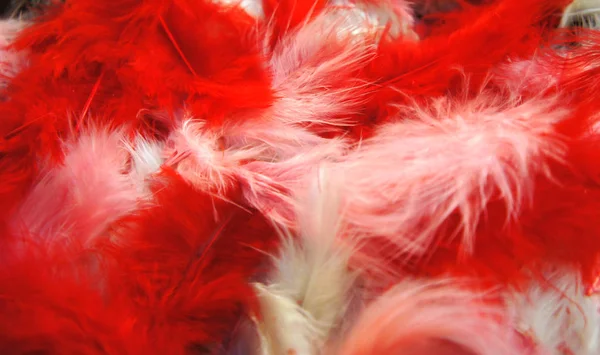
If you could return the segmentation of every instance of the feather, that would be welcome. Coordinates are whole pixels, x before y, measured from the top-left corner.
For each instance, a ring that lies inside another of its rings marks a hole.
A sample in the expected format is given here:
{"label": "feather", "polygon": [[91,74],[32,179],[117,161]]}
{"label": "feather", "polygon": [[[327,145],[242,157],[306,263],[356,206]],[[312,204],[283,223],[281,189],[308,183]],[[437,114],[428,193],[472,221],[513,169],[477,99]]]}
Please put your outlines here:
{"label": "feather", "polygon": [[523,290],[513,289],[512,293],[507,296],[507,302],[510,312],[514,312],[519,331],[525,335],[532,338],[544,353],[553,354],[597,354],[600,348],[600,319],[596,303],[592,298],[585,295],[585,288],[578,270],[573,268],[565,267],[549,267],[542,278],[532,278],[531,283]]}
{"label": "feather", "polygon": [[0,88],[4,88],[8,83],[27,63],[26,54],[12,49],[11,45],[18,33],[25,27],[29,25],[29,22],[18,20],[9,19],[0,21]]}
{"label": "feather", "polygon": [[[358,79],[359,71],[373,55],[373,49],[368,40],[351,34],[361,27],[354,22],[350,12],[342,10],[331,10],[318,15],[315,19],[284,36],[273,51],[269,64],[273,74],[272,85],[277,97],[268,115],[287,124],[306,125],[312,128],[325,131],[352,124],[347,118],[348,114],[357,110],[363,102],[365,84]],[[320,33],[319,40],[314,40],[314,33]]]}
{"label": "feather", "polygon": [[359,319],[337,353],[350,355],[363,354],[390,354],[394,353],[409,354],[521,354],[520,349],[513,338],[510,328],[503,320],[502,310],[486,302],[481,295],[469,290],[459,281],[449,279],[434,281],[403,281],[369,305],[362,313]]}
{"label": "feather", "polygon": [[274,261],[274,267],[267,285],[255,284],[261,307],[261,316],[258,325],[261,334],[263,354],[314,354],[320,351],[328,340],[333,330],[338,328],[351,300],[351,294],[358,273],[349,269],[349,260],[352,253],[352,249],[339,243],[340,200],[335,186],[322,174],[312,186],[311,196],[302,203],[302,209],[298,211],[300,233],[297,239],[288,234],[283,234],[283,243]]}
{"label": "feather", "polygon": [[150,178],[155,173],[159,172],[164,160],[163,155],[164,143],[157,141],[151,141],[139,136],[137,136],[132,144],[128,144],[128,142],[124,140],[125,146],[132,158],[132,177],[137,180],[136,185],[140,186],[141,192],[147,191],[146,180]]}
{"label": "feather", "polygon": [[[398,248],[398,255],[422,255],[435,246],[441,233],[443,238],[461,237],[458,250],[472,254],[476,243],[475,232],[480,223],[491,223],[500,229],[509,221],[517,219],[522,209],[531,203],[533,186],[536,175],[547,175],[549,163],[563,161],[564,145],[554,131],[554,125],[566,117],[567,111],[556,107],[552,100],[539,100],[520,103],[503,102],[504,98],[483,92],[477,99],[460,102],[442,98],[432,101],[428,107],[415,106],[404,113],[405,120],[380,127],[372,139],[363,141],[338,164],[338,174],[345,176],[344,193],[347,203],[346,219],[360,234],[386,238]],[[505,213],[494,217],[484,217],[487,205],[500,200]],[[390,166],[400,167],[390,170]]]}
{"label": "feather", "polygon": [[368,102],[365,114],[372,120],[362,123],[366,125],[374,121],[385,120],[396,112],[394,103],[405,103],[407,97],[417,98],[446,94],[462,94],[464,88],[461,76],[466,75],[470,78],[468,92],[475,94],[486,80],[491,68],[509,58],[514,59],[531,56],[539,48],[543,26],[539,26],[539,23],[567,4],[565,0],[503,0],[494,2],[483,10],[474,18],[467,18],[468,22],[461,25],[459,29],[445,36],[432,36],[418,42],[403,40],[382,40],[378,48],[377,56],[366,69],[366,78],[375,83],[373,93]]}
{"label": "feather", "polygon": [[129,218],[117,231],[116,242],[104,246],[105,254],[118,265],[117,269],[122,278],[122,285],[135,303],[140,316],[155,325],[152,329],[171,341],[174,352],[183,352],[191,347],[204,347],[210,349],[220,346],[237,323],[255,308],[255,296],[248,282],[262,270],[265,254],[271,253],[276,244],[275,235],[265,219],[250,209],[239,207],[240,202],[233,190],[228,197],[232,204],[195,189],[170,169],[163,167],[160,174],[153,176],[151,187],[154,194],[154,205]]}
{"label": "feather", "polygon": [[127,173],[128,154],[121,142],[123,138],[121,132],[112,132],[102,129],[97,129],[81,135],[75,142],[66,142],[64,165],[49,168],[22,203],[18,213],[11,221],[15,229],[25,228],[31,234],[44,241],[49,248],[71,242],[75,237],[83,246],[89,246],[95,243],[97,238],[114,222],[138,209],[138,202],[145,196],[139,193],[134,182]]}
{"label": "feather", "polygon": [[600,14],[600,2],[596,0],[575,0],[566,8],[561,19],[560,24],[561,27],[566,27],[575,25],[579,22],[581,26],[588,28],[596,28],[599,26]]}

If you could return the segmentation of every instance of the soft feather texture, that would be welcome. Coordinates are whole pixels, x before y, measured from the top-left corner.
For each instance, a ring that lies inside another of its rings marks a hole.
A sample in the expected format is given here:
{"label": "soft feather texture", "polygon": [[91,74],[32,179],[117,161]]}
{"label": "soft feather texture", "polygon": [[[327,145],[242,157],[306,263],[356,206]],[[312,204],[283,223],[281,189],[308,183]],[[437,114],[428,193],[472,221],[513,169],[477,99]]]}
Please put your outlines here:
{"label": "soft feather texture", "polygon": [[[592,29],[557,28],[568,0],[419,0],[412,4],[402,0],[327,1],[299,0],[126,0],[118,2],[53,1],[2,46],[0,62],[18,65],[2,76],[0,102],[0,353],[172,354],[320,354],[385,353],[545,355],[554,352],[595,353],[597,315],[590,297],[600,273],[600,186],[597,83],[599,35]],[[517,320],[528,321],[537,338],[511,332],[527,333]],[[479,289],[501,290],[488,299],[480,299]],[[15,21],[0,22],[0,36],[10,30]]]}
{"label": "soft feather texture", "polygon": [[350,355],[361,354],[388,354],[392,353],[413,354],[519,354],[521,350],[513,338],[510,329],[503,319],[502,310],[486,303],[480,295],[464,288],[467,285],[455,280],[430,281],[406,280],[399,284],[368,306],[354,326],[353,330],[337,353]]}
{"label": "soft feather texture", "polygon": [[328,340],[332,331],[338,327],[352,299],[357,272],[349,269],[349,260],[353,250],[350,245],[340,243],[340,213],[342,213],[338,188],[322,170],[323,174],[317,174],[310,189],[309,196],[303,197],[302,207],[298,210],[299,226],[298,238],[284,232],[282,245],[274,261],[274,269],[271,273],[267,285],[259,284],[255,285],[263,312],[258,324],[263,342],[262,347],[262,354],[318,354]]}
{"label": "soft feather texture", "polygon": [[[531,202],[531,192],[536,174],[548,174],[548,163],[563,160],[564,153],[562,144],[552,126],[564,119],[567,111],[555,108],[553,101],[503,102],[504,97],[482,93],[477,99],[461,102],[439,98],[426,107],[417,106],[403,110],[404,120],[381,127],[371,139],[362,142],[337,165],[338,173],[345,176],[344,195],[348,205],[346,216],[348,223],[366,236],[385,237],[398,247],[398,252],[413,255],[422,255],[437,243],[444,243],[437,239],[440,229],[445,226],[447,238],[456,236],[460,238],[459,250],[470,253],[477,242],[474,238],[479,222],[486,222],[484,212],[488,204],[497,200],[501,201],[506,211],[504,219],[487,221],[501,228],[503,224],[518,217],[522,208]],[[389,171],[390,163],[401,168]],[[454,222],[454,215],[458,219],[454,227],[447,222]]]}
{"label": "soft feather texture", "polygon": [[560,24],[561,27],[565,27],[579,24],[584,27],[592,28],[596,28],[599,26],[600,16],[600,2],[596,0],[575,0],[566,8],[561,19]]}
{"label": "soft feather texture", "polygon": [[[107,255],[117,264],[122,284],[136,305],[138,315],[154,326],[146,331],[159,333],[173,344],[173,352],[180,353],[191,347],[204,347],[210,349],[217,347],[226,339],[230,330],[243,318],[250,315],[256,304],[253,292],[248,282],[261,269],[265,255],[270,253],[275,244],[275,235],[266,220],[259,214],[195,189],[170,169],[163,168],[160,174],[154,177],[151,187],[154,194],[154,206],[130,218],[121,228],[115,231],[117,237],[105,246]],[[229,193],[229,201],[238,202],[234,193]]]}
{"label": "soft feather texture", "polygon": [[[0,350],[3,354],[18,354],[38,352],[49,354],[78,353],[93,354],[147,354],[152,352],[177,354],[166,338],[145,333],[132,306],[131,299],[112,283],[104,281],[104,295],[99,291],[98,284],[99,279],[85,268],[81,268],[78,262],[95,257],[93,253],[73,253],[69,249],[50,255],[44,251],[45,247],[35,242],[26,242],[26,251],[15,258],[7,248],[9,241],[4,235],[2,241],[2,264],[0,271]],[[106,271],[106,265],[102,264],[103,271]]]}
{"label": "soft feather texture", "polygon": [[[4,118],[0,123],[1,151],[9,160],[0,161],[0,173],[5,182],[0,193],[4,202],[3,211],[12,209],[17,200],[23,196],[39,171],[37,154],[42,152],[60,161],[61,156],[60,137],[73,129],[65,114],[74,114],[78,119],[75,129],[87,126],[87,116],[103,118],[101,123],[114,128],[124,126],[143,135],[163,139],[174,127],[173,117],[184,105],[195,114],[217,124],[230,114],[245,108],[265,108],[272,102],[270,83],[262,62],[254,21],[239,8],[222,6],[207,1],[167,0],[146,1],[128,0],[116,7],[110,2],[76,1],[65,5],[55,4],[31,26],[24,30],[14,44],[16,50],[28,50],[29,65],[13,78],[4,95],[11,98],[0,105],[0,114]],[[231,45],[218,50],[213,49],[214,57],[204,55],[203,50],[224,41]],[[185,30],[193,23],[196,33]],[[162,112],[159,117],[152,112]]]}
{"label": "soft feather texture", "polygon": [[406,102],[405,98],[411,95],[412,99],[449,93],[462,93],[464,89],[462,78],[464,74],[470,76],[469,93],[479,90],[491,67],[503,62],[507,57],[513,59],[531,55],[537,50],[540,44],[541,28],[538,24],[550,14],[568,4],[568,0],[539,0],[535,1],[499,0],[480,10],[474,20],[468,19],[460,23],[460,27],[444,36],[432,36],[418,42],[403,40],[383,40],[379,46],[378,57],[367,66],[367,77],[376,83],[373,93],[367,106],[367,115],[371,116],[379,122],[385,120],[396,111],[393,104]]}
{"label": "soft feather texture", "polygon": [[0,20],[0,89],[6,86],[12,77],[13,77],[17,74],[19,70],[27,64],[27,57],[25,53],[16,51],[11,48],[11,45],[15,38],[22,29],[28,25],[27,22],[19,20],[7,19],[9,20]]}
{"label": "soft feather texture", "polygon": [[39,239],[41,243],[52,249],[76,238],[78,243],[87,246],[95,244],[97,238],[114,222],[140,208],[138,204],[144,197],[127,171],[127,163],[129,156],[122,142],[124,138],[120,132],[111,132],[103,130],[91,130],[78,137],[75,142],[65,142],[65,157],[62,166],[50,168],[44,173],[19,208],[17,215],[12,218],[15,230],[23,229]]}
{"label": "soft feather texture", "polygon": [[223,198],[233,189],[241,187],[247,203],[256,208],[277,223],[287,227],[294,227],[294,202],[291,196],[292,192],[303,188],[304,184],[301,177],[310,172],[322,161],[335,159],[342,154],[345,148],[344,141],[340,139],[325,139],[300,126],[274,121],[257,124],[238,123],[225,125],[219,129],[206,127],[202,122],[189,119],[183,121],[182,126],[170,135],[164,152],[166,156],[165,164],[173,167],[186,180],[202,191],[208,191]]}
{"label": "soft feather texture", "polygon": [[513,290],[512,294],[507,296],[507,303],[511,312],[517,317],[516,326],[520,332],[534,341],[543,353],[554,354],[597,354],[600,348],[600,320],[596,302],[585,294],[585,288],[578,270],[570,268],[549,267],[540,279],[535,279],[523,290]]}
{"label": "soft feather texture", "polygon": [[[331,130],[337,126],[350,125],[348,114],[358,109],[364,101],[365,85],[358,76],[358,71],[374,53],[374,47],[365,39],[351,34],[361,27],[353,21],[351,12],[339,9],[327,11],[283,38],[274,50],[270,60],[273,77],[272,85],[277,97],[270,112],[275,120],[280,120],[288,124],[302,124],[325,130]],[[320,37],[316,41],[313,33],[319,33]]]}

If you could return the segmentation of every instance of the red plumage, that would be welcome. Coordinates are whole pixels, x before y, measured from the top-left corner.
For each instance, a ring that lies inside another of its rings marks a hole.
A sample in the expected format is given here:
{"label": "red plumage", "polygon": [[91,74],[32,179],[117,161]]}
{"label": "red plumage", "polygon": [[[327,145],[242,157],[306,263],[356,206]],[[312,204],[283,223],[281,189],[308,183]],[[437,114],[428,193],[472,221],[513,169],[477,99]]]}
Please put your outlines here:
{"label": "red plumage", "polygon": [[563,0],[549,1],[498,0],[484,9],[476,9],[482,16],[465,16],[455,30],[449,31],[444,35],[428,37],[419,42],[409,41],[403,38],[395,39],[383,39],[378,48],[378,55],[366,69],[366,77],[375,82],[372,98],[368,101],[366,116],[375,122],[385,121],[396,112],[393,105],[406,103],[426,97],[433,97],[445,94],[464,94],[464,79],[468,80],[468,96],[481,88],[482,83],[489,75],[490,69],[508,59],[515,60],[531,55],[539,48],[543,29],[539,24],[546,17],[567,5],[568,1]]}
{"label": "red plumage", "polygon": [[116,231],[116,240],[109,245],[109,253],[118,267],[116,271],[123,279],[123,286],[135,302],[141,318],[148,324],[156,324],[156,331],[172,341],[173,350],[184,351],[186,346],[217,346],[224,340],[240,318],[255,313],[254,296],[248,283],[264,266],[264,258],[275,245],[275,235],[269,224],[259,215],[233,204],[238,199],[232,195],[232,203],[195,190],[172,171],[164,170],[153,183],[155,206],[123,222],[123,229]]}

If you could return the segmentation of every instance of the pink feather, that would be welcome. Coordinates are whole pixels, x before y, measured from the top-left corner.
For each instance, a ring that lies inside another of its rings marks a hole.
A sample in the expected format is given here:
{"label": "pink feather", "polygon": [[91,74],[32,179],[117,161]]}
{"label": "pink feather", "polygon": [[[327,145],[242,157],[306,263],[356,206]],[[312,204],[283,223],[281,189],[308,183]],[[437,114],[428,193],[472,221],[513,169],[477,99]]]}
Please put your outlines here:
{"label": "pink feather", "polygon": [[444,280],[432,282],[404,281],[367,307],[363,312],[338,353],[346,355],[390,354],[431,355],[511,355],[520,354],[520,348],[513,336],[512,330],[503,320],[502,310],[485,302],[481,296],[464,288],[456,287],[456,280]]}
{"label": "pink feather", "polygon": [[547,173],[547,163],[562,160],[563,146],[552,125],[562,120],[567,112],[563,109],[555,109],[555,100],[550,99],[524,102],[507,101],[501,96],[482,94],[475,99],[462,102],[442,98],[432,101],[428,107],[413,107],[402,110],[405,120],[380,127],[373,138],[362,142],[337,165],[338,176],[343,176],[347,207],[346,212],[347,221],[366,236],[384,237],[399,247],[399,251],[414,255],[425,253],[436,241],[436,235],[457,212],[459,220],[456,230],[450,230],[450,235],[460,235],[462,248],[468,252],[475,246],[474,233],[489,202],[498,200],[502,202],[510,219],[518,216],[522,206],[530,201],[535,175]]}
{"label": "pink feather", "polygon": [[13,221],[14,228],[25,228],[28,232],[52,245],[68,242],[73,238],[83,245],[91,243],[114,222],[138,208],[138,201],[144,197],[139,191],[128,171],[129,154],[122,143],[123,137],[119,132],[111,132],[99,128],[82,135],[75,141],[64,144],[65,156],[63,165],[50,168],[40,179],[23,202]]}

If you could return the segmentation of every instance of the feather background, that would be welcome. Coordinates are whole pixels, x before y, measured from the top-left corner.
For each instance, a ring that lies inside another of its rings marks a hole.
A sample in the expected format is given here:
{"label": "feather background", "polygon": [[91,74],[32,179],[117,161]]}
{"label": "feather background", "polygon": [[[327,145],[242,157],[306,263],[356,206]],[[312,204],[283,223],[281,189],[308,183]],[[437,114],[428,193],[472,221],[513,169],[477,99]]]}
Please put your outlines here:
{"label": "feather background", "polygon": [[600,6],[592,1],[546,0],[370,0],[366,1],[284,0],[129,0],[119,1],[54,0],[0,20],[0,354],[179,354],[336,355],[340,354],[545,355],[596,355],[599,351],[600,227],[599,102],[596,98],[600,40],[595,18]]}

